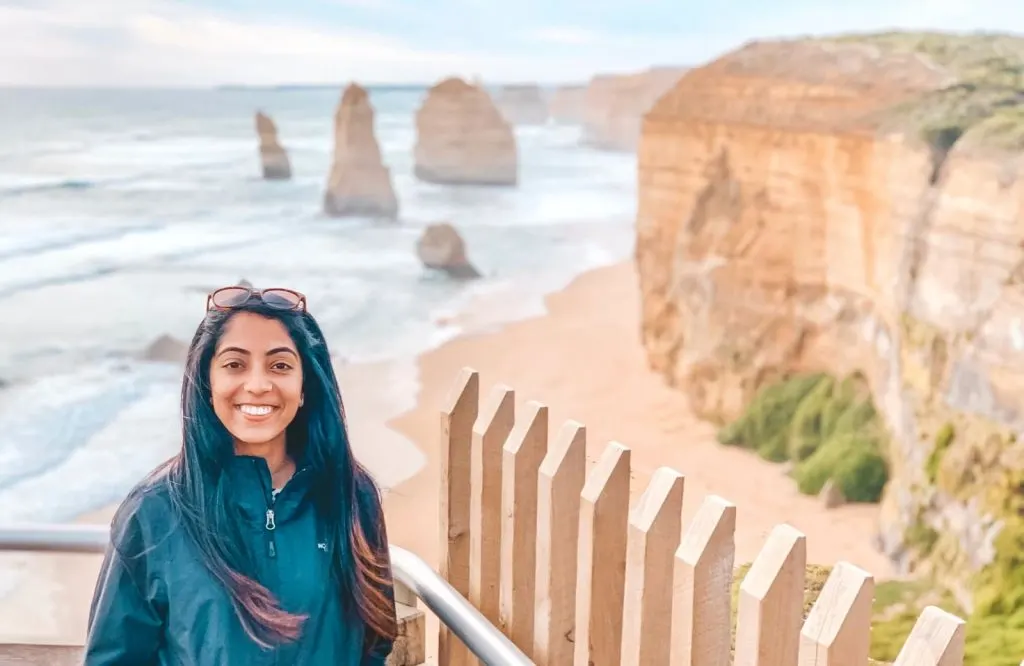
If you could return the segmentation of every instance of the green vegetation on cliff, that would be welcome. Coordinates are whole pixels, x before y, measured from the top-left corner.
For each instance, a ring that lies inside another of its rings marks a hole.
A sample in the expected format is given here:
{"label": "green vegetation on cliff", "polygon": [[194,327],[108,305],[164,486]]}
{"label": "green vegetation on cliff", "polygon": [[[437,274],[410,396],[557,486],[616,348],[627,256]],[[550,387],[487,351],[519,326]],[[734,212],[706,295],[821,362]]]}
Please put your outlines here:
{"label": "green vegetation on cliff", "polygon": [[950,74],[951,80],[947,86],[923,95],[882,114],[882,129],[916,131],[921,138],[943,155],[958,140],[963,138],[974,145],[1013,151],[1024,148],[1024,38],[1001,34],[954,34],[903,32],[847,35],[823,40],[834,43],[861,44],[877,48],[883,53],[920,55]]}
{"label": "green vegetation on cliff", "polygon": [[[941,587],[927,580],[894,580],[876,582],[872,613],[871,658],[877,663],[890,663],[895,660],[924,608],[932,605],[967,619],[965,664],[972,666],[1017,666],[1024,654],[1024,616],[1000,617],[978,615],[968,616],[949,594],[941,591]],[[803,615],[805,619],[809,614],[831,572],[831,567],[808,564],[805,571]],[[732,591],[732,617],[734,636],[740,586],[751,565],[746,563],[735,570]]]}
{"label": "green vegetation on cliff", "polygon": [[840,381],[826,374],[796,376],[761,388],[740,418],[718,431],[720,443],[754,449],[765,459],[776,462],[791,460],[794,464],[793,475],[801,492],[810,495],[818,494],[830,478],[846,500],[857,502],[877,502],[889,477],[884,455],[887,439],[886,431],[874,408],[868,389],[861,377],[851,376]]}

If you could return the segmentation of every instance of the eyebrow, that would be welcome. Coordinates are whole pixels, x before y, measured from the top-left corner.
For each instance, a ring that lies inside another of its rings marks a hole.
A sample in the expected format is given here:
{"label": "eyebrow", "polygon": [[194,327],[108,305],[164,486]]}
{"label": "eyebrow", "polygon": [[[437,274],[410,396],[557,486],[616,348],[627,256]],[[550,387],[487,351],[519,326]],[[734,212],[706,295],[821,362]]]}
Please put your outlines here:
{"label": "eyebrow", "polygon": [[[243,348],[231,346],[223,349],[217,353],[217,357],[230,352],[239,353],[247,356],[251,355],[251,352]],[[283,346],[271,349],[267,353],[268,356],[274,355],[280,353],[287,353],[297,358],[297,353],[289,347]]]}

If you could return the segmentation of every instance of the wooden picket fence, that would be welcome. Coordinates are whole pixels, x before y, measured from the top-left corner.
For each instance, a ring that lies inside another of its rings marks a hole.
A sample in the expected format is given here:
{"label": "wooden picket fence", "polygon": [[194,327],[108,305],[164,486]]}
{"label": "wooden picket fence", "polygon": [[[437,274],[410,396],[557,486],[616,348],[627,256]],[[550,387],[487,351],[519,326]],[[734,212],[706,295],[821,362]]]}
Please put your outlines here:
{"label": "wooden picket fence", "polygon": [[[864,666],[869,663],[870,625],[874,586],[872,575],[846,562],[836,564],[808,618],[803,619],[806,537],[788,524],[775,527],[741,584],[733,657],[731,590],[734,568],[736,506],[717,496],[706,497],[686,531],[682,530],[683,474],[668,468],[657,469],[636,505],[630,510],[630,449],[612,442],[587,474],[585,426],[572,420],[564,424],[549,447],[547,406],[531,401],[516,419],[514,390],[496,385],[481,408],[478,372],[465,368],[441,413],[441,574],[539,666],[741,666]],[[963,666],[965,621],[938,608],[925,608],[896,661],[896,666]],[[442,627],[438,652],[439,666],[463,666],[476,662],[463,645]]]}

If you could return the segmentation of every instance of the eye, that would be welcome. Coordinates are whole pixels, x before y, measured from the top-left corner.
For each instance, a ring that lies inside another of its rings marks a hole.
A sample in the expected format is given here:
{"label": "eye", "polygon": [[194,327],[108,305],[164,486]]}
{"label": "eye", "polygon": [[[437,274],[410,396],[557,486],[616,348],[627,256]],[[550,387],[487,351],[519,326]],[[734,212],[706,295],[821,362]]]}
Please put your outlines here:
{"label": "eye", "polygon": [[279,361],[272,364],[272,369],[277,370],[282,372],[286,372],[293,369],[291,365],[283,361]]}
{"label": "eye", "polygon": [[241,362],[237,360],[230,360],[224,363],[222,367],[226,369],[239,369],[243,367]]}

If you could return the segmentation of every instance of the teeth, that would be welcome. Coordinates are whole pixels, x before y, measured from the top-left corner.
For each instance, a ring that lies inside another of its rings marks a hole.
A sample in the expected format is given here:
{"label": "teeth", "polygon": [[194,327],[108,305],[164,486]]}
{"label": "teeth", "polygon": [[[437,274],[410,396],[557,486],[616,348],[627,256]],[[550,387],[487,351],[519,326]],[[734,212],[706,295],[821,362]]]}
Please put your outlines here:
{"label": "teeth", "polygon": [[274,407],[269,406],[245,405],[240,405],[238,409],[245,414],[249,415],[260,416],[270,414]]}

